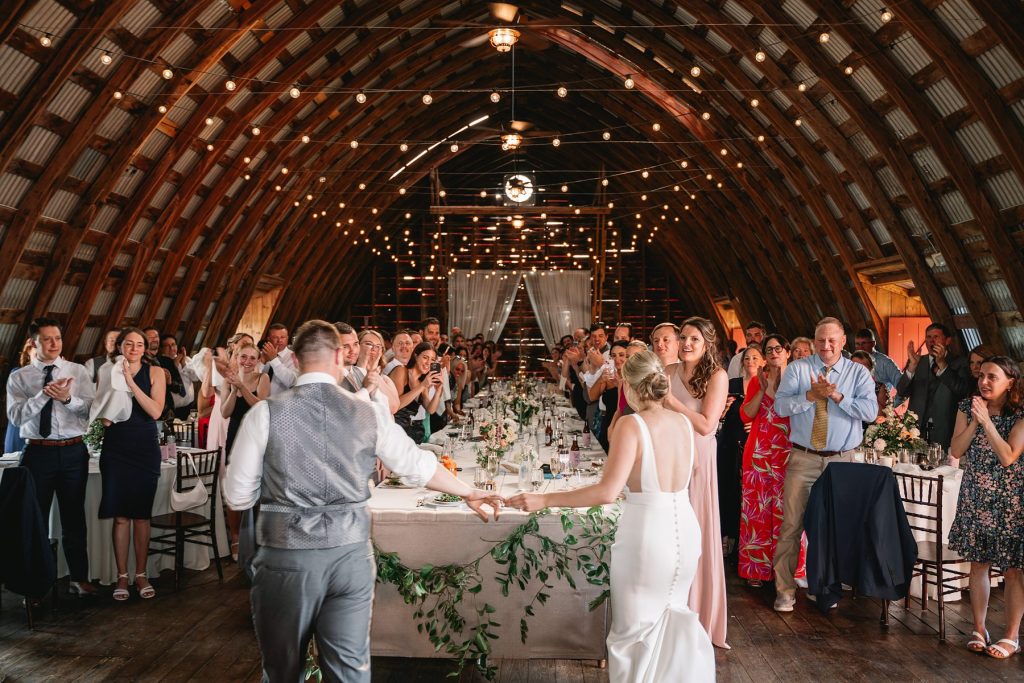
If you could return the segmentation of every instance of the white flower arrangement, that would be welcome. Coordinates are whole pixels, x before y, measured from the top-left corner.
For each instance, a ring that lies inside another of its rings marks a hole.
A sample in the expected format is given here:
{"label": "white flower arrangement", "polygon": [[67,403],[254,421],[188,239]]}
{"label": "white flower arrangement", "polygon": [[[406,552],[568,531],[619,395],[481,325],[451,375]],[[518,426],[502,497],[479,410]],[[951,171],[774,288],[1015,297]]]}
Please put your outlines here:
{"label": "white flower arrangement", "polygon": [[886,407],[882,411],[878,422],[867,427],[864,433],[864,446],[880,451],[888,455],[905,448],[913,451],[925,447],[920,431],[917,426],[919,418],[913,411],[906,411],[902,416],[897,414],[891,407]]}

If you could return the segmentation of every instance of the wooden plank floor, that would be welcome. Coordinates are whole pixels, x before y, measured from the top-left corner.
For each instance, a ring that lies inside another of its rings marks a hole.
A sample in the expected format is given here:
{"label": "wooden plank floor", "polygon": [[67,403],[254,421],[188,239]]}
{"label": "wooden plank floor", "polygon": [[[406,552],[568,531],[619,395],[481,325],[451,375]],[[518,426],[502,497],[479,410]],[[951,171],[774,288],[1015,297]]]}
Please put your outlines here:
{"label": "wooden plank floor", "polygon": [[[36,631],[28,632],[20,597],[4,591],[0,613],[0,681],[259,681],[259,656],[252,630],[246,585],[234,567],[229,565],[224,583],[217,582],[215,570],[189,574],[187,588],[176,595],[171,589],[169,573],[156,582],[158,598],[144,603],[134,595],[126,605],[112,602],[108,587],[100,598],[88,600],[63,599],[60,611],[39,614]],[[751,590],[733,574],[729,576],[730,651],[716,650],[718,680],[756,683],[814,681],[1024,681],[1024,655],[1002,662],[963,649],[971,628],[967,602],[952,603],[947,609],[948,644],[940,645],[932,627],[938,623],[932,602],[930,612],[891,606],[891,627],[887,632],[878,627],[879,602],[846,596],[837,609],[824,616],[801,598],[793,614],[776,614],[771,608],[773,589]],[[499,660],[499,681],[511,683],[604,683],[608,674],[593,661],[549,660]],[[447,661],[374,658],[374,682],[444,681],[451,668]],[[994,589],[989,624],[994,636],[1004,623],[1002,589]],[[466,672],[460,681],[482,681],[474,672]]]}

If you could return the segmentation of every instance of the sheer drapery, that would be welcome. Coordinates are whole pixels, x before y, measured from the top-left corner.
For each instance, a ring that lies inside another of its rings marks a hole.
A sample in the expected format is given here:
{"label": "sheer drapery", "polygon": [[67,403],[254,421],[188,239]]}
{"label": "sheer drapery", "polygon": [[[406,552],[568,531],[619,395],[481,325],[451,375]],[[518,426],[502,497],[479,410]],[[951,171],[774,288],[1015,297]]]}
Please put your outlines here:
{"label": "sheer drapery", "polygon": [[498,341],[514,303],[521,276],[520,271],[508,270],[488,272],[482,271],[456,270],[448,278],[448,299],[449,327],[459,327],[467,338],[482,332],[486,340]]}
{"label": "sheer drapery", "polygon": [[552,348],[564,334],[571,334],[574,328],[588,325],[591,313],[591,292],[590,271],[542,271],[523,273],[531,304],[545,342],[548,348]]}

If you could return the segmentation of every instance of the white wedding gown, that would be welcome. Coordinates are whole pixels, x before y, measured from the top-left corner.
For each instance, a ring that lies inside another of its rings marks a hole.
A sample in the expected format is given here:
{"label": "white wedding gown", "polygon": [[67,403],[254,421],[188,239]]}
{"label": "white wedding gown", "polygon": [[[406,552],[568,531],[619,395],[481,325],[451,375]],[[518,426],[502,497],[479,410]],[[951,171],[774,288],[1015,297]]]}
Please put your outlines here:
{"label": "white wedding gown", "polygon": [[646,424],[639,415],[635,415],[642,437],[641,492],[627,491],[612,551],[610,574],[612,611],[612,625],[607,641],[609,657],[609,678],[612,683],[663,683],[671,681],[715,681],[715,658],[711,642],[696,613],[688,608],[688,596],[699,558],[701,533],[687,491],[693,469],[694,445],[693,429],[687,420],[690,466],[687,485],[679,491],[663,492],[659,483],[652,440]]}

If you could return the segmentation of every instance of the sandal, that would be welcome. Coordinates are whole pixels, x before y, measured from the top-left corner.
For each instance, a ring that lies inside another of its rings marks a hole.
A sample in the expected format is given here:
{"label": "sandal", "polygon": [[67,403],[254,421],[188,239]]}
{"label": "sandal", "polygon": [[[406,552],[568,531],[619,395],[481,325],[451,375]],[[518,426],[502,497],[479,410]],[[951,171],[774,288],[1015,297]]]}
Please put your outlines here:
{"label": "sandal", "polygon": [[[130,596],[128,588],[116,587],[113,592],[113,599],[116,601],[127,601]],[[127,585],[128,573],[118,574],[118,583],[121,579],[125,579]]]}
{"label": "sandal", "polygon": [[[155,597],[155,590],[152,585],[148,585],[148,577],[145,573],[138,573],[135,578],[136,578],[135,584],[139,592],[140,599],[150,599]],[[138,582],[140,578],[147,581],[147,586],[139,586]]]}
{"label": "sandal", "polygon": [[973,639],[967,642],[966,646],[969,651],[980,653],[986,651],[990,637],[987,628],[983,637],[977,630],[972,632]]}
{"label": "sandal", "polygon": [[763,585],[762,581],[755,579],[750,579],[746,582],[750,588],[761,588]]}
{"label": "sandal", "polygon": [[[1020,651],[1019,641],[1016,641],[1004,638],[989,646],[986,652],[990,657],[1002,660],[1007,659]],[[1000,646],[999,643],[1008,643],[1013,649],[1008,649]]]}

